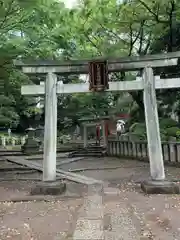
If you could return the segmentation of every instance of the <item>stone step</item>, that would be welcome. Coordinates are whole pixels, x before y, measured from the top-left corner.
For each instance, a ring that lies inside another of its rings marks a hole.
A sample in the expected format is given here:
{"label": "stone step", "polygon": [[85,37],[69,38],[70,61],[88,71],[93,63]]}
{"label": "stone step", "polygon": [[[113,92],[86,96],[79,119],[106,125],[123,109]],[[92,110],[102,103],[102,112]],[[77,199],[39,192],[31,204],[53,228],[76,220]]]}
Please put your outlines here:
{"label": "stone step", "polygon": [[104,147],[85,147],[87,148],[82,148],[80,149],[89,150],[93,150],[91,149],[96,150],[103,150],[107,148]]}
{"label": "stone step", "polygon": [[75,152],[105,152],[107,150],[74,150],[76,151],[72,151]]}
{"label": "stone step", "polygon": [[99,152],[106,151],[106,149],[79,149],[74,151],[79,152],[93,152],[91,151],[95,152]]}
{"label": "stone step", "polygon": [[80,157],[84,156],[97,157],[105,156],[107,152],[106,148],[105,147],[93,145],[94,146],[89,146],[86,148],[79,148],[69,154],[69,157]]}
{"label": "stone step", "polygon": [[73,157],[78,155],[78,157],[80,153],[80,155],[89,156],[93,156],[91,155],[96,156],[101,156],[106,155],[107,151],[105,150],[82,150],[78,151],[79,150],[72,152],[69,154],[69,157]]}
{"label": "stone step", "polygon": [[106,151],[76,151],[70,154],[74,154],[79,153],[86,154],[87,153],[100,154],[106,153]]}
{"label": "stone step", "polygon": [[91,153],[77,153],[73,155],[70,156],[73,157],[101,157],[104,155],[102,154],[98,153],[100,154],[94,153],[95,154]]}
{"label": "stone step", "polygon": [[93,149],[91,148],[96,149],[105,149],[105,147],[101,146],[87,146],[86,149]]}
{"label": "stone step", "polygon": [[85,149],[105,149],[105,147],[101,146],[89,146]]}

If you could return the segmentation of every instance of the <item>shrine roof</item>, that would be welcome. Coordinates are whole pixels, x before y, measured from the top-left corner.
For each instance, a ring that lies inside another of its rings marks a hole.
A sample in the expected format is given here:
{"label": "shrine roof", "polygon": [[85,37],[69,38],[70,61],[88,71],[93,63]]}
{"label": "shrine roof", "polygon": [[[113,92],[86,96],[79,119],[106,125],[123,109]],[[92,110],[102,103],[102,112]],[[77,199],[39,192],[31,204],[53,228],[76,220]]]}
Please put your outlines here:
{"label": "shrine roof", "polygon": [[78,120],[81,122],[85,122],[89,121],[94,122],[102,120],[106,120],[112,118],[111,116],[101,116],[99,117],[95,118],[93,117],[82,118]]}
{"label": "shrine roof", "polygon": [[122,118],[126,118],[125,119],[129,118],[129,115],[127,114],[117,114],[119,115],[115,114],[117,115],[105,116],[100,116],[96,118],[92,117],[83,118],[79,119],[79,122],[97,122],[103,120],[112,120],[112,119],[114,120]]}

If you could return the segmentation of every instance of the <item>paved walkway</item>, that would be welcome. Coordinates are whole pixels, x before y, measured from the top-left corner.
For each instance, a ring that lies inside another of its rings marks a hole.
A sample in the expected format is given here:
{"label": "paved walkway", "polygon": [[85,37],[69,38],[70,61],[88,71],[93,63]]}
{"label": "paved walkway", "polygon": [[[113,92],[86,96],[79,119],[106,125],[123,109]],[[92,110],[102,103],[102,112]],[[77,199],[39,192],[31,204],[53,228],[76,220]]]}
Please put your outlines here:
{"label": "paved walkway", "polygon": [[[79,216],[77,222],[75,231],[73,236],[73,240],[108,240],[112,239],[116,240],[120,239],[125,240],[133,240],[133,239],[137,240],[139,235],[134,224],[133,225],[132,215],[129,208],[127,207],[126,202],[122,201],[117,204],[121,207],[113,209],[107,214],[105,212],[104,193],[109,194],[108,188],[98,185],[100,186],[88,186],[88,195],[84,198],[84,203],[79,212]],[[111,187],[111,194],[118,194],[119,190]]]}

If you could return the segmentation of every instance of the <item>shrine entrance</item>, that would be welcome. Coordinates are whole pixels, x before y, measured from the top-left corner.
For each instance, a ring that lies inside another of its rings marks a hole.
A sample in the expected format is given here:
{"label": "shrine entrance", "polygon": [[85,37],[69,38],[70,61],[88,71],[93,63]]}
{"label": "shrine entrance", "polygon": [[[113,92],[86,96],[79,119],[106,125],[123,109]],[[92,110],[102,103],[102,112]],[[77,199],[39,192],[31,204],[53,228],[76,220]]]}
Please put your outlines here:
{"label": "shrine entrance", "polygon": [[81,119],[80,120],[83,130],[83,143],[84,147],[87,147],[89,145],[94,145],[98,146],[107,147],[108,139],[108,121],[106,121],[110,118],[105,116],[104,117],[100,117],[96,119],[95,118],[91,118]]}
{"label": "shrine entrance", "polygon": [[112,138],[117,139],[117,122],[122,120],[125,122],[127,118],[128,117],[124,117],[125,114],[117,114],[119,115],[105,116],[97,117],[96,119],[94,118],[84,118],[79,120],[80,124],[81,122],[82,130],[82,135],[83,143],[84,147],[86,147],[93,144],[98,145],[103,147],[107,147],[108,142],[108,138]]}
{"label": "shrine entrance", "polygon": [[[31,85],[23,86],[21,91],[23,95],[38,96],[45,95],[45,122],[44,145],[43,177],[43,181],[56,181],[56,155],[57,133],[57,94],[78,93],[106,91],[116,92],[121,91],[143,91],[143,101],[144,105],[148,144],[148,149],[150,165],[150,170],[152,182],[149,184],[160,189],[165,185],[171,188],[171,184],[165,182],[165,176],[160,135],[156,96],[156,89],[179,88],[180,86],[180,78],[174,78],[170,79],[166,78],[162,80],[160,76],[154,76],[153,68],[172,66],[177,65],[180,57],[180,52],[174,52],[172,53],[162,54],[139,57],[132,57],[106,60],[100,59],[67,62],[51,61],[41,62],[43,61],[33,62],[16,62],[15,66],[22,68],[23,72],[27,74],[42,75],[46,76],[45,86],[41,85]],[[137,70],[143,72],[141,77],[132,81],[122,81],[112,82],[108,81],[108,74],[112,72],[118,72],[135,71]],[[58,82],[58,76],[63,74],[89,74],[89,83],[71,84],[62,84],[62,82]]]}

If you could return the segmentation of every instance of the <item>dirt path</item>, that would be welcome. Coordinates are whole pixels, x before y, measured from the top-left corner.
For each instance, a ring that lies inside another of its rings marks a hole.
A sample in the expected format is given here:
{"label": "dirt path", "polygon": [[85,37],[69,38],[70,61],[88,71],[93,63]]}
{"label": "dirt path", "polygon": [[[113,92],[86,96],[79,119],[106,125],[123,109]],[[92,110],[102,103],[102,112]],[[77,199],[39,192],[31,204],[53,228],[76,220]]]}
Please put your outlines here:
{"label": "dirt path", "polygon": [[[180,196],[167,196],[159,195],[148,197],[132,189],[117,189],[112,188],[105,191],[110,192],[101,199],[97,195],[87,196],[83,199],[77,199],[47,203],[43,202],[11,203],[6,202],[0,204],[0,239],[4,240],[7,239],[22,240],[20,239],[35,240],[57,239],[59,240],[102,239],[101,236],[106,240],[117,239],[129,240],[133,239],[138,240],[152,239],[159,240],[180,240],[180,225],[178,220],[180,216]],[[87,214],[87,205],[89,210],[89,214]]]}
{"label": "dirt path", "polygon": [[[121,161],[113,159],[111,162],[106,159],[102,161],[98,159],[87,159],[84,161],[71,164],[71,168],[90,167],[97,165],[102,166],[102,162],[109,166],[114,166],[119,163],[119,168],[112,170],[87,171],[81,172],[81,174],[103,180],[106,183],[102,186],[103,192],[98,189],[94,189],[75,184],[68,184],[68,191],[76,193],[80,193],[84,197],[69,199],[67,198],[63,200],[46,202],[24,202],[15,203],[4,201],[13,197],[28,195],[29,190],[36,182],[28,181],[14,181],[12,182],[8,181],[0,182],[0,200],[4,200],[0,205],[0,240],[10,239],[17,240],[87,240],[85,239],[98,240],[104,239],[107,240],[122,240],[146,240],[150,239],[159,240],[180,240],[180,195],[155,195],[147,196],[142,193],[137,182],[142,179],[147,178],[149,168],[148,164],[135,161]],[[166,171],[168,178],[179,179],[179,169],[171,167],[167,167]],[[1,177],[5,178],[14,173],[0,173]],[[28,173],[32,177],[42,177],[37,173]],[[69,167],[66,164],[65,168]]]}

